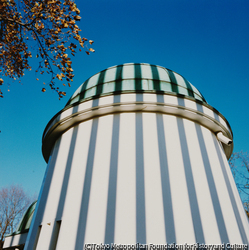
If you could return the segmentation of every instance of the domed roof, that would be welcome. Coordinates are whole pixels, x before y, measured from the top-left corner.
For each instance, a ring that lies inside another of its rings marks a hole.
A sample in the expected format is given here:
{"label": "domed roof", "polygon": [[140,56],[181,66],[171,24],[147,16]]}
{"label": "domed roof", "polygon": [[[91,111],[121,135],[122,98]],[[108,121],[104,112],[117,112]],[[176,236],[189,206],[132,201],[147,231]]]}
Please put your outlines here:
{"label": "domed roof", "polygon": [[16,232],[15,230],[14,234],[18,234],[24,232],[30,228],[31,223],[35,209],[37,202],[38,201],[36,201],[32,203],[27,210],[23,216],[18,226],[17,227]]}
{"label": "domed roof", "polygon": [[80,86],[69,100],[66,106],[81,102],[86,99],[93,98],[108,94],[115,94],[129,92],[143,92],[166,93],[172,93],[179,94],[194,98],[203,102],[206,102],[202,95],[193,85],[182,76],[166,68],[160,66],[142,63],[129,63],[110,67],[94,75],[87,80]]}

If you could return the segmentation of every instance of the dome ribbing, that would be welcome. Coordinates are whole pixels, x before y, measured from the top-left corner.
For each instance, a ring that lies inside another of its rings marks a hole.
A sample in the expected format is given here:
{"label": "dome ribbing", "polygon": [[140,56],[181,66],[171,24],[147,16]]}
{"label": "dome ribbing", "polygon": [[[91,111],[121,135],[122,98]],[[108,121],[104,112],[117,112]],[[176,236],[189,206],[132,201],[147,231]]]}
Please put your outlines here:
{"label": "dome ribbing", "polygon": [[112,93],[113,94],[128,92],[145,92],[172,93],[179,94],[194,98],[203,102],[206,102],[202,95],[193,85],[182,76],[166,68],[160,66],[142,63],[129,63],[110,67],[94,75],[87,80],[80,86],[69,100],[66,107],[72,104],[81,102],[86,99],[93,98]]}

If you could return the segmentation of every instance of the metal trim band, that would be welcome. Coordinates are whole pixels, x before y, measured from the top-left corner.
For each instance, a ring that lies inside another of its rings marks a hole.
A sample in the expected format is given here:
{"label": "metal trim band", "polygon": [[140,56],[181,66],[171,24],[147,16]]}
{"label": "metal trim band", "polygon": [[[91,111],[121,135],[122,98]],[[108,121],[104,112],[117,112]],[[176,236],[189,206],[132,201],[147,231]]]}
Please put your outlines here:
{"label": "metal trim band", "polygon": [[[186,107],[178,105],[166,103],[153,102],[143,101],[134,101],[130,102],[126,102],[112,103],[104,105],[99,105],[79,111],[77,111],[56,122],[51,126],[47,127],[44,132],[42,149],[43,155],[47,163],[50,153],[55,142],[59,136],[67,130],[76,125],[87,120],[97,117],[115,113],[130,112],[153,112],[174,115],[188,119],[206,127],[211,130],[215,134],[220,131],[229,138],[232,139],[232,133],[223,125],[220,122],[208,115],[203,112]],[[229,158],[232,153],[233,145],[229,146],[222,144],[227,158]],[[57,118],[55,116],[53,120]],[[75,106],[75,108],[79,106]]]}

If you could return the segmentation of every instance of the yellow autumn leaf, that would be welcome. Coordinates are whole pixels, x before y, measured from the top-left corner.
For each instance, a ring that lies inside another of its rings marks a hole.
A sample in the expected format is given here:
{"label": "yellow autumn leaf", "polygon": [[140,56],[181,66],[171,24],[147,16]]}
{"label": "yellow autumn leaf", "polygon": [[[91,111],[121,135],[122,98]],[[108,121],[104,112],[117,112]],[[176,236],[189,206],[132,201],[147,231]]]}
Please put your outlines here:
{"label": "yellow autumn leaf", "polygon": [[78,15],[77,15],[73,17],[75,18],[74,19],[77,21],[78,21],[82,18]]}
{"label": "yellow autumn leaf", "polygon": [[62,80],[62,76],[58,74],[55,76],[60,80]]}

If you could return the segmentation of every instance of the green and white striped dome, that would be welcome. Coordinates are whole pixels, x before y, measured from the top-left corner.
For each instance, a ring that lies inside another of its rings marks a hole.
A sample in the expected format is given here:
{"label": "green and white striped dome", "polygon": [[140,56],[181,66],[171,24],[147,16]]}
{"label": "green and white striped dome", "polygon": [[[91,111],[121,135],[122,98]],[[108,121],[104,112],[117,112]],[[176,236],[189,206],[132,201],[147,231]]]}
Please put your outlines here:
{"label": "green and white striped dome", "polygon": [[94,75],[87,80],[80,86],[69,100],[66,106],[81,102],[86,99],[93,98],[108,94],[115,94],[129,92],[142,92],[165,93],[172,93],[179,94],[194,98],[203,102],[206,102],[202,95],[193,85],[182,76],[170,70],[160,66],[143,63],[129,63],[115,66],[106,69]]}
{"label": "green and white striped dome", "polygon": [[27,210],[23,216],[19,224],[15,233],[19,233],[24,232],[24,231],[29,229],[32,221],[33,216],[37,202],[38,201],[36,201],[32,203]]}

